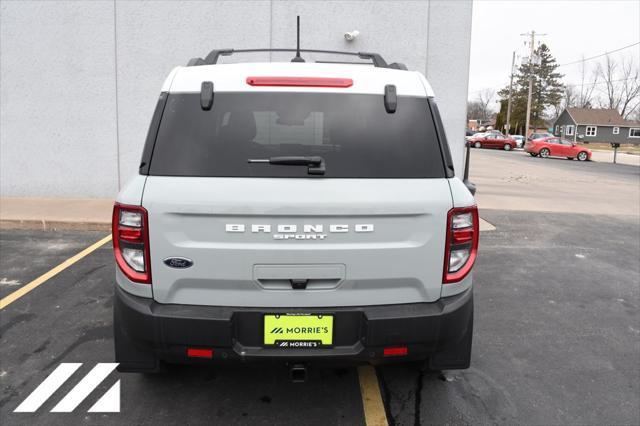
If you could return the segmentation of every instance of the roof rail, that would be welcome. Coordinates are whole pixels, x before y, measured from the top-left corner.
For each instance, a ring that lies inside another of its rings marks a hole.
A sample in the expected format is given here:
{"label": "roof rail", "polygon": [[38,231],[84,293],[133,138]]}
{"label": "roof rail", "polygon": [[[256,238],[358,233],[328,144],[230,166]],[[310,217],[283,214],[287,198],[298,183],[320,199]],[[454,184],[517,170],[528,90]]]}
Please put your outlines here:
{"label": "roof rail", "polygon": [[[274,52],[296,52],[296,49],[273,48],[269,49],[266,48],[262,49],[220,49],[212,50],[204,59],[200,58],[194,58],[189,61],[187,66],[216,65],[220,56],[229,56],[236,53]],[[384,60],[380,54],[368,52],[358,52],[336,51],[326,50],[300,49],[300,52],[334,54],[356,56],[362,59],[366,59],[371,60],[371,64],[377,67],[383,68],[402,69],[407,70],[405,65],[397,63],[389,64]]]}

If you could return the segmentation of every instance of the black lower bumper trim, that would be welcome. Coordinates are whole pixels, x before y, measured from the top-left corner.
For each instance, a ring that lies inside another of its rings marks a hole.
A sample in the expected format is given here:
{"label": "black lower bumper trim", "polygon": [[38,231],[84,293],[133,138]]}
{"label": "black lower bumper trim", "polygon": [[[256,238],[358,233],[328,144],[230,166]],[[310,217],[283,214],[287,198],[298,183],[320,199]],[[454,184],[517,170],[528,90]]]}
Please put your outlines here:
{"label": "black lower bumper trim", "polygon": [[[144,371],[157,369],[159,360],[178,363],[269,360],[284,361],[304,361],[337,360],[359,362],[376,362],[431,358],[434,367],[450,365],[443,368],[467,368],[469,363],[473,317],[473,297],[472,290],[431,303],[426,303],[357,307],[307,308],[246,308],[159,304],[151,299],[134,296],[116,286],[114,309],[114,331],[117,361],[121,371]],[[286,349],[263,347],[262,342],[262,318],[265,313],[293,313],[297,312],[334,314],[335,327],[333,347],[317,349]],[[204,360],[186,357],[187,347],[213,348],[213,358]],[[407,346],[408,356],[388,358],[384,356],[383,349],[392,346]]]}

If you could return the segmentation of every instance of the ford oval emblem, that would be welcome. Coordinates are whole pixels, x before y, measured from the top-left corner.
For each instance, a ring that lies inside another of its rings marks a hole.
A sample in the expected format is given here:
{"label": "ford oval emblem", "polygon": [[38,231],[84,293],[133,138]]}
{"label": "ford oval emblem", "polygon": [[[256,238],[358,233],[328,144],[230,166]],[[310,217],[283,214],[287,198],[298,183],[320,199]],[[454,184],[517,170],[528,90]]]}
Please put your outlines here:
{"label": "ford oval emblem", "polygon": [[164,263],[168,266],[172,268],[184,269],[185,268],[191,267],[193,265],[193,261],[189,259],[180,257],[171,257],[164,259]]}

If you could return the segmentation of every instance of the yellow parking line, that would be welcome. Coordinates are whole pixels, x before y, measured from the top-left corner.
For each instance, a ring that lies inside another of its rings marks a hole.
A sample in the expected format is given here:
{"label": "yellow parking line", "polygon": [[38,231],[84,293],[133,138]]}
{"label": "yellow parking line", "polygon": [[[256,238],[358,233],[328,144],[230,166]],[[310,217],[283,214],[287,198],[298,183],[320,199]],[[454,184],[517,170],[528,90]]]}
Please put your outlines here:
{"label": "yellow parking line", "polygon": [[388,426],[385,408],[383,403],[378,381],[374,367],[368,365],[358,367],[359,380],[365,416],[365,422],[367,426]]}
{"label": "yellow parking line", "polygon": [[0,300],[0,309],[3,309],[29,292],[56,275],[85,257],[111,240],[112,236],[108,235],[99,241],[88,247],[47,272],[34,280],[8,295]]}

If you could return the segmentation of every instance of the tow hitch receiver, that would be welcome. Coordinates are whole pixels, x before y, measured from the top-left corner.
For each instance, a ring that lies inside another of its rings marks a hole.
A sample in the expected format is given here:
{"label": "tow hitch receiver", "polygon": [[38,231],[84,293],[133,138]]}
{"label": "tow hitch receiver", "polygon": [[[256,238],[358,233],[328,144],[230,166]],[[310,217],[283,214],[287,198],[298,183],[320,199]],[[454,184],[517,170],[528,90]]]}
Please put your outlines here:
{"label": "tow hitch receiver", "polygon": [[302,383],[306,382],[307,378],[307,368],[305,364],[293,364],[290,369],[290,378],[293,383]]}

